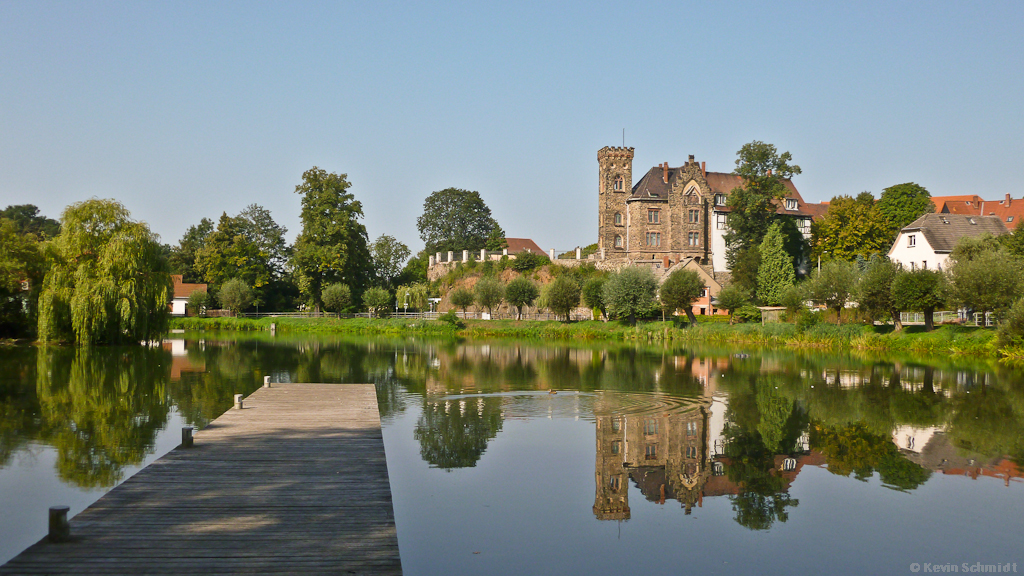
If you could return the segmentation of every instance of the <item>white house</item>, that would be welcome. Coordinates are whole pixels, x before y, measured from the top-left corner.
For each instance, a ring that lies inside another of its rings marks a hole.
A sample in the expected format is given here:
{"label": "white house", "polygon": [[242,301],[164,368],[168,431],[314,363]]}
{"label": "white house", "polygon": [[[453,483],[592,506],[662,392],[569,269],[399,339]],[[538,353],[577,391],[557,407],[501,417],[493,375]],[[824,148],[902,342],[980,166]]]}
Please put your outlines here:
{"label": "white house", "polygon": [[961,238],[979,236],[987,233],[996,236],[1008,234],[1008,230],[999,217],[933,213],[924,215],[902,229],[888,253],[889,259],[909,270],[922,269],[944,270],[950,253]]}
{"label": "white house", "polygon": [[186,315],[186,305],[189,297],[194,291],[207,292],[207,284],[199,284],[183,283],[183,279],[182,275],[171,275],[173,286],[173,293],[170,307],[172,316],[182,316]]}

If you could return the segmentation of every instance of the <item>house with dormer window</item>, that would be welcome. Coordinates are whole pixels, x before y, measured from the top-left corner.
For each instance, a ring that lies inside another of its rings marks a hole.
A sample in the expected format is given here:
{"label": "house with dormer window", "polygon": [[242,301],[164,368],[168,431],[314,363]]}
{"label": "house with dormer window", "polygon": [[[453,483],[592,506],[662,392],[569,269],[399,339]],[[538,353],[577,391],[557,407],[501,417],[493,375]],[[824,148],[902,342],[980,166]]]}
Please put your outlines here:
{"label": "house with dormer window", "polygon": [[962,214],[940,213],[930,213],[922,216],[901,230],[888,254],[890,260],[909,270],[925,269],[944,270],[950,253],[961,238],[979,236],[986,234],[998,236],[1010,233],[1000,218],[995,216],[977,216]]}

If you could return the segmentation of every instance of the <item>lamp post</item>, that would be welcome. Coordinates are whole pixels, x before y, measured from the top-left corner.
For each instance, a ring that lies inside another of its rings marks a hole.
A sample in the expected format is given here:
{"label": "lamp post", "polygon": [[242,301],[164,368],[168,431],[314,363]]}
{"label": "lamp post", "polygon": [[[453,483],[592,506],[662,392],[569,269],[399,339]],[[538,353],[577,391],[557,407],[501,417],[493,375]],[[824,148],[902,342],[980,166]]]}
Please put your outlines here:
{"label": "lamp post", "polygon": [[407,312],[409,304],[409,295],[408,291],[405,295],[404,304],[404,311],[403,309],[404,314],[407,314]]}

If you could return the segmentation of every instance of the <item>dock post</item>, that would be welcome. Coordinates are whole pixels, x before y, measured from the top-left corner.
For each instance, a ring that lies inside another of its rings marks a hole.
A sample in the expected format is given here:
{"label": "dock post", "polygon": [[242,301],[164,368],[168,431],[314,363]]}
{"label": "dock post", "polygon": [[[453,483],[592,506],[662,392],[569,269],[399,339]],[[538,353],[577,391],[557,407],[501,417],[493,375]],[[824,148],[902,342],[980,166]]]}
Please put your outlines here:
{"label": "dock post", "polygon": [[185,448],[189,448],[193,447],[194,443],[193,433],[194,427],[189,426],[187,427],[183,427],[181,431],[182,433],[181,447]]}
{"label": "dock post", "polygon": [[239,410],[243,408],[243,404],[242,400],[243,396],[242,394],[235,394],[234,397],[234,408]]}
{"label": "dock post", "polygon": [[263,385],[264,388],[270,388],[271,386],[270,380],[270,376],[264,376],[264,380]]}
{"label": "dock post", "polygon": [[48,537],[49,541],[55,543],[66,542],[70,540],[70,527],[67,515],[69,510],[69,506],[63,505],[53,506],[49,508],[49,530]]}

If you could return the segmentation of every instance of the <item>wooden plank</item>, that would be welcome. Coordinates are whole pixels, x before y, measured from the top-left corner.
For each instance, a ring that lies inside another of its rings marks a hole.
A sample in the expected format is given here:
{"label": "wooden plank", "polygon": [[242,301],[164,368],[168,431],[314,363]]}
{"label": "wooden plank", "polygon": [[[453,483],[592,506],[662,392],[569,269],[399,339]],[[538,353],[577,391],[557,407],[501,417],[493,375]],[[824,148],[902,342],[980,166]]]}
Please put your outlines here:
{"label": "wooden plank", "polygon": [[243,410],[230,410],[195,435],[195,448],[174,450],[128,479],[71,520],[72,542],[53,544],[45,538],[0,568],[0,575],[29,574],[323,574],[402,574],[389,481],[374,387],[370,385],[276,384],[271,388],[261,388],[243,401]]}

